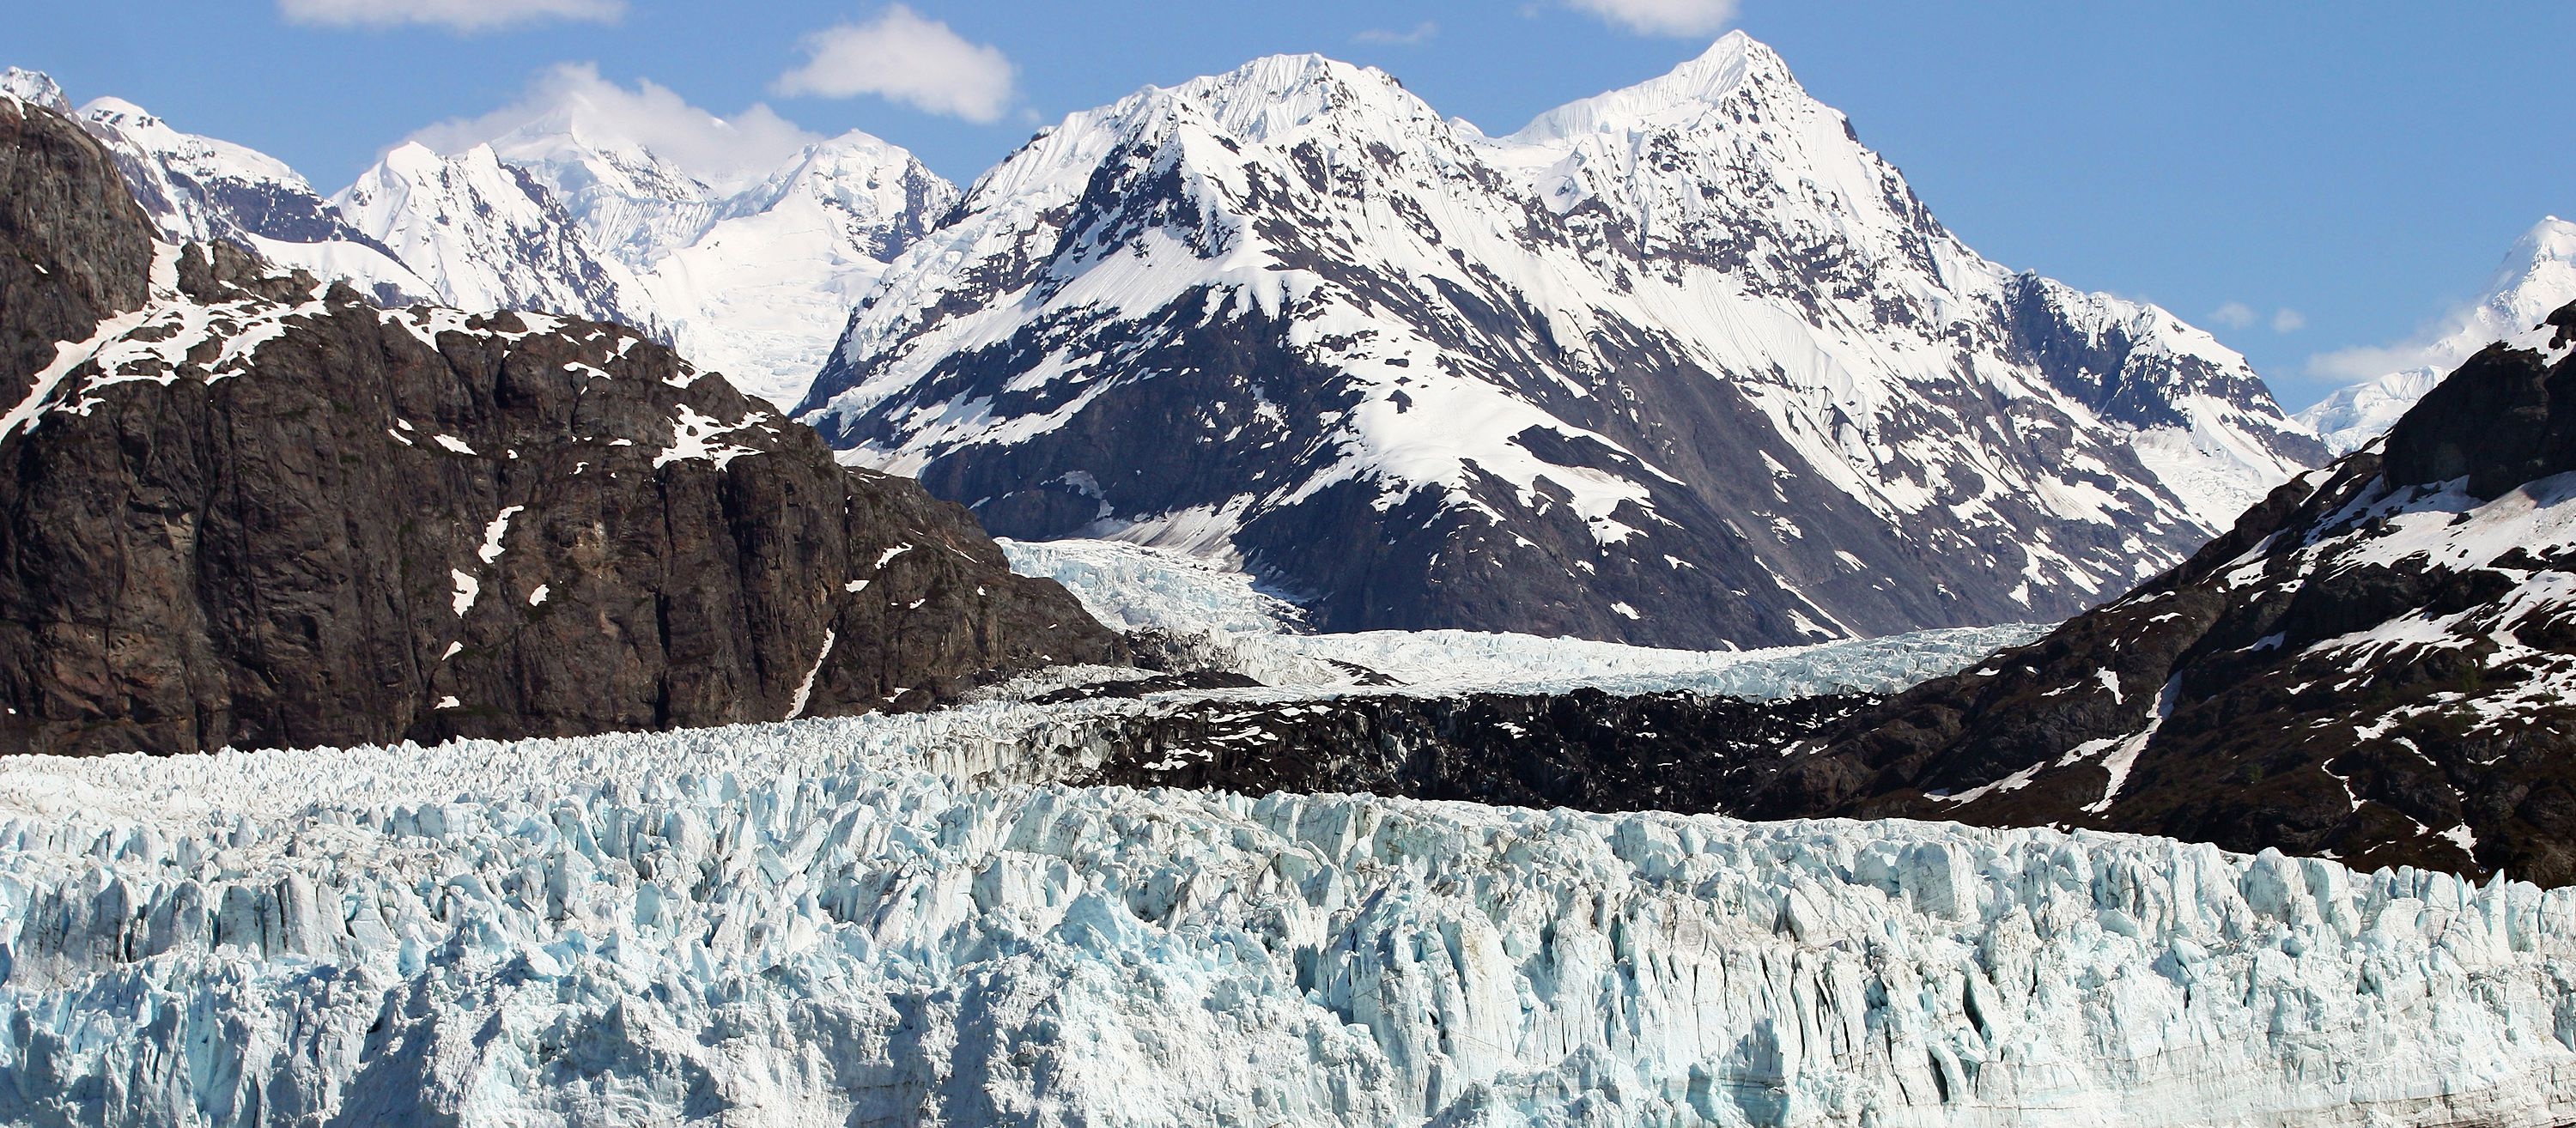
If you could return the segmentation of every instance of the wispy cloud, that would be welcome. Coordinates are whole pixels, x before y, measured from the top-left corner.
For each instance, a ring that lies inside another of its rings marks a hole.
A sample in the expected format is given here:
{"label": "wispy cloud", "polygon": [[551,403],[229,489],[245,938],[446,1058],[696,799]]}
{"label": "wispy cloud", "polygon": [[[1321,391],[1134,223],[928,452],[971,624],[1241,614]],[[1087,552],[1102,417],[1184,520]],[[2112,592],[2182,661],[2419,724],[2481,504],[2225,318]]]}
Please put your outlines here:
{"label": "wispy cloud", "polygon": [[2372,379],[2391,373],[2423,367],[2441,367],[2457,359],[2447,350],[2429,343],[2410,343],[2392,346],[2365,346],[2344,348],[2310,356],[2304,365],[2307,375],[2340,383],[2350,383]]}
{"label": "wispy cloud", "polygon": [[1568,6],[1600,17],[1638,34],[1683,37],[1708,36],[1723,30],[1734,20],[1738,9],[1737,0],[1563,0]]}
{"label": "wispy cloud", "polygon": [[512,25],[553,20],[612,22],[622,17],[626,9],[625,0],[278,0],[278,12],[291,22],[316,26],[382,28],[408,24],[438,26],[463,33],[492,30]]}
{"label": "wispy cloud", "polygon": [[1427,42],[1438,34],[1438,25],[1431,21],[1423,21],[1407,31],[1397,31],[1385,29],[1371,29],[1362,31],[1353,36],[1354,41],[1365,44],[1406,46],[1417,45]]}
{"label": "wispy cloud", "polygon": [[932,113],[984,124],[1001,120],[1014,98],[1015,69],[1003,52],[992,46],[970,42],[939,21],[924,18],[906,6],[897,3],[866,23],[839,25],[806,37],[807,63],[780,76],[772,86],[780,94],[840,98],[874,94]]}
{"label": "wispy cloud", "polygon": [[2288,334],[2304,328],[2307,323],[2305,316],[2296,310],[2285,307],[2278,309],[2267,317],[2244,302],[2229,301],[2210,313],[2208,320],[2213,324],[2234,330],[2245,330],[2267,321],[2276,334]]}
{"label": "wispy cloud", "polygon": [[640,145],[692,175],[716,182],[765,173],[802,147],[822,139],[758,104],[726,119],[691,105],[675,92],[646,80],[630,88],[602,78],[595,65],[566,63],[543,71],[514,102],[473,118],[451,119],[420,130],[410,138],[442,153],[454,153],[501,137],[524,126],[544,122],[555,128],[575,128],[595,143]]}

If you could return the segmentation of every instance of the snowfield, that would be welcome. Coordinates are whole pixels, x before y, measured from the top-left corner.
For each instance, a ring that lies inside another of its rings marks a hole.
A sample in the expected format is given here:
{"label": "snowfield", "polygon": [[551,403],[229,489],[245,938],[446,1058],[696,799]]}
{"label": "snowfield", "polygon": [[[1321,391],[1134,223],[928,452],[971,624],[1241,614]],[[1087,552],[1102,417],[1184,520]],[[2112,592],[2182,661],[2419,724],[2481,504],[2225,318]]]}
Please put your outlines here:
{"label": "snowfield", "polygon": [[1716,817],[1604,816],[1375,799],[1073,789],[1027,780],[1045,761],[997,762],[1031,734],[1077,740],[1081,705],[1045,711],[999,699],[945,713],[512,744],[0,762],[0,1114],[11,1124],[322,1124],[1853,1125],[2548,1124],[2576,1115],[2576,893],[2216,851],[2159,840],[1896,822],[1751,824]]}

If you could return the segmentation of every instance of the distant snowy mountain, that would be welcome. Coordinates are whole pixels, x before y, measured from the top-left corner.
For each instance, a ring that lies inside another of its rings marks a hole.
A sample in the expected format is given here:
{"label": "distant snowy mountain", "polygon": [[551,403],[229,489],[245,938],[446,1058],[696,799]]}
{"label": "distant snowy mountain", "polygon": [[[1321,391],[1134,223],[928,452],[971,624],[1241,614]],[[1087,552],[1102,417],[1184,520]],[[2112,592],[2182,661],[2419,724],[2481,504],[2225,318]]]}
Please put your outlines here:
{"label": "distant snowy mountain", "polygon": [[662,335],[631,271],[594,253],[559,200],[529,172],[501,161],[489,145],[446,157],[415,143],[395,149],[336,197],[334,203],[360,230],[385,244],[432,282],[440,303],[466,310],[539,310],[620,323]]}
{"label": "distant snowy mountain", "polygon": [[41,72],[10,68],[0,75],[0,89],[74,119],[107,147],[119,171],[165,241],[179,242],[223,240],[252,250],[275,265],[308,270],[321,277],[348,280],[383,305],[427,299],[432,288],[381,244],[350,225],[306,180],[284,164],[256,150],[178,130],[134,104],[113,98],[99,98],[75,111],[57,84]]}
{"label": "distant snowy mountain", "polygon": [[1308,606],[1322,629],[1465,627],[1684,646],[1753,645],[2064,615],[2172,563],[2271,486],[2325,456],[2236,354],[2157,308],[2081,292],[1982,260],[1936,222],[1892,167],[1856,141],[1842,115],[1808,97],[1771,49],[1736,33],[1666,77],[1546,113],[1520,133],[1498,139],[1441,116],[1386,75],[1311,56],[1275,58],[1067,118],[978,180],[951,220],[901,258],[857,314],[800,413],[857,461],[914,474],[1009,537],[1109,536],[1236,560]]}
{"label": "distant snowy mountain", "polygon": [[709,184],[636,144],[593,139],[576,116],[566,111],[524,126],[491,143],[499,161],[525,172],[555,195],[589,247],[627,272],[622,301],[664,329],[678,347],[752,392],[786,405],[798,400],[831,353],[832,343],[851,310],[894,258],[954,204],[957,190],[900,148],[858,131],[806,147],[767,175],[737,183]]}
{"label": "distant snowy mountain", "polygon": [[[954,205],[957,190],[898,147],[858,131],[807,146],[774,167],[730,182],[710,184],[637,144],[607,140],[573,107],[543,116],[485,144],[442,154],[418,145],[398,146],[331,200],[275,158],[238,145],[179,131],[128,102],[99,98],[77,113],[86,128],[109,147],[138,201],[171,242],[222,239],[255,251],[270,262],[352,282],[382,305],[429,301],[475,311],[534,310],[616,321],[647,331],[780,407],[795,404],[829,356],[851,310],[893,258]],[[8,93],[72,114],[58,86],[44,74],[12,68],[0,76]]]}
{"label": "distant snowy mountain", "polygon": [[2477,303],[2451,320],[2424,351],[2424,363],[2348,386],[2296,415],[2297,420],[2322,435],[2337,455],[2354,450],[2382,434],[2451,369],[2492,342],[2526,334],[2553,310],[2576,297],[2576,224],[2549,215],[2523,235],[2508,254]]}
{"label": "distant snowy mountain", "polygon": [[78,116],[86,129],[106,144],[135,194],[166,240],[181,243],[226,240],[254,251],[273,264],[310,270],[321,277],[347,279],[385,305],[427,299],[431,287],[381,243],[353,226],[301,176],[283,163],[247,147],[179,131],[136,105],[113,98],[100,98],[83,106]]}

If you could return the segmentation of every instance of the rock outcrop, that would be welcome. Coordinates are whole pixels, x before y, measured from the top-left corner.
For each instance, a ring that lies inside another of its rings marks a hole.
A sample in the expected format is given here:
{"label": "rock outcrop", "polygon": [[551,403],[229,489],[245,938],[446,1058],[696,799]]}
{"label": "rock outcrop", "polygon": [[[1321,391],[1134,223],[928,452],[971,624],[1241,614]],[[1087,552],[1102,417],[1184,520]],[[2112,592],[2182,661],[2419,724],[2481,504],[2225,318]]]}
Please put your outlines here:
{"label": "rock outcrop", "polygon": [[2166,834],[2246,851],[2269,847],[2372,865],[2396,864],[2576,884],[2576,400],[2576,305],[2561,309],[2520,348],[2500,343],[2472,357],[2395,425],[2383,441],[2285,485],[2184,566],[2024,647],[2004,651],[1969,672],[1930,682],[1839,724],[1820,755],[1799,760],[1748,809],[1754,813],[1932,817],[1988,824],[2059,825]]}
{"label": "rock outcrop", "polygon": [[0,100],[0,316],[14,406],[0,423],[0,751],[78,753],[593,733],[922,707],[995,675],[1057,662],[1114,660],[1122,645],[1054,583],[1017,577],[967,513],[898,478],[840,467],[817,437],[628,328],[527,314],[471,316],[433,307],[380,311],[352,289],[270,269],[232,246],[159,246],[99,145],[55,112]]}
{"label": "rock outcrop", "polygon": [[0,255],[0,393],[9,404],[21,400],[30,376],[54,360],[57,341],[83,339],[110,313],[142,305],[152,250],[151,229],[98,144],[61,115],[13,96],[0,97],[0,242],[10,253]]}

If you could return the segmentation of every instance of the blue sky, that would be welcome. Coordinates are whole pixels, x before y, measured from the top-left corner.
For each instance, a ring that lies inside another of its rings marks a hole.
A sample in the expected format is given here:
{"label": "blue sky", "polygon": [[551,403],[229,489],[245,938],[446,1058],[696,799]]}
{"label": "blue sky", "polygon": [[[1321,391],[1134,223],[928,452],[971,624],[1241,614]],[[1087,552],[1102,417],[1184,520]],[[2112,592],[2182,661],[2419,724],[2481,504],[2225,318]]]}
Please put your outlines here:
{"label": "blue sky", "polygon": [[1442,111],[1503,131],[1560,102],[1651,77],[1701,50],[1722,26],[1741,27],[1779,49],[1812,92],[1849,114],[1863,139],[1899,165],[1939,217],[1988,257],[2080,285],[2158,301],[2247,353],[2293,408],[2330,390],[2335,350],[2402,342],[2475,293],[2515,237],[2544,214],[2576,214],[2576,99],[2565,92],[2564,49],[2576,39],[2576,6],[2550,0],[2466,4],[2169,2],[2150,5],[1995,0],[1950,4],[1744,0],[1569,0],[1244,4],[1163,1],[915,0],[901,11],[873,0],[774,0],[752,6],[629,0],[107,0],[21,6],[2,63],[52,71],[76,101],[110,93],[142,104],[180,127],[265,149],[331,191],[414,131],[515,106],[561,64],[591,64],[605,84],[657,83],[693,106],[734,117],[759,104],[808,132],[865,129],[908,147],[961,183],[1008,152],[1041,121],[1274,52],[1315,51],[1389,70]]}

